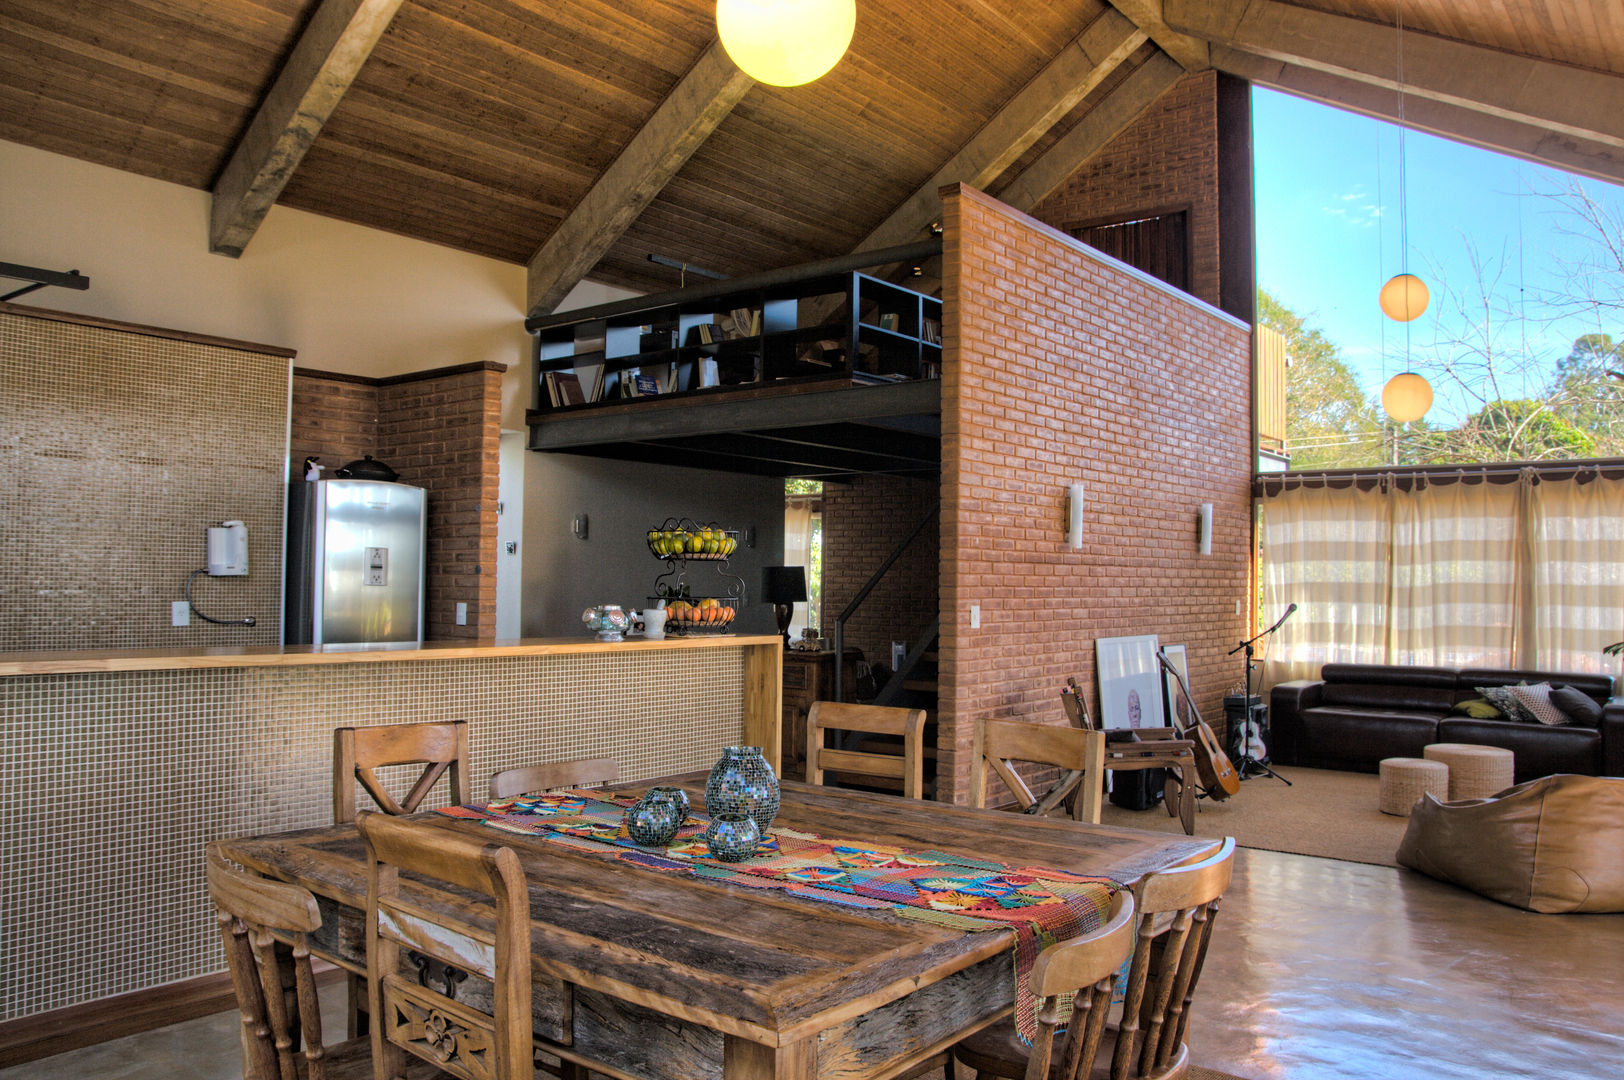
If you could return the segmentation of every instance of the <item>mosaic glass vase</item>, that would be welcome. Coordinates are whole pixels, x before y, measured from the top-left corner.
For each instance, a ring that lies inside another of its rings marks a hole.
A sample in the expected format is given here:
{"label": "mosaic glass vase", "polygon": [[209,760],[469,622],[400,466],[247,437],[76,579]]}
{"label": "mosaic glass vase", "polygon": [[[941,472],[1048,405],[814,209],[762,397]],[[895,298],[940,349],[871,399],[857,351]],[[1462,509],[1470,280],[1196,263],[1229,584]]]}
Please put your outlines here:
{"label": "mosaic glass vase", "polygon": [[682,820],[686,820],[692,810],[690,800],[685,790],[679,787],[657,786],[649,789],[648,796],[654,796],[659,795],[671,798],[678,805]]}
{"label": "mosaic glass vase", "polygon": [[713,819],[723,814],[736,813],[749,814],[753,819],[764,836],[776,816],[780,803],[780,789],[778,779],[763,754],[762,748],[753,746],[731,746],[724,748],[723,755],[709,773],[705,791],[706,811]]}
{"label": "mosaic glass vase", "polygon": [[719,861],[735,862],[750,858],[757,850],[762,834],[755,819],[749,813],[723,813],[714,816],[705,833],[711,856]]}
{"label": "mosaic glass vase", "polygon": [[652,789],[626,811],[624,819],[628,835],[638,844],[654,847],[665,847],[673,840],[686,816],[685,811],[669,793],[660,789]]}

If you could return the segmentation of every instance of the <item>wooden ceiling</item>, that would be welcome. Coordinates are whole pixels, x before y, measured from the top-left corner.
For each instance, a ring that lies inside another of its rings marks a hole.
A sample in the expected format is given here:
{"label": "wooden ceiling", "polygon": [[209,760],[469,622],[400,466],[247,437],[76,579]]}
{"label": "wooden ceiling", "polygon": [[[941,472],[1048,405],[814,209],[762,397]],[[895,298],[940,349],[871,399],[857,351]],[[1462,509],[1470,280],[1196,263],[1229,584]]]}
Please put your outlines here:
{"label": "wooden ceiling", "polygon": [[[544,311],[581,275],[640,290],[673,288],[677,272],[647,262],[651,252],[733,276],[921,237],[938,183],[961,178],[1030,207],[1184,71],[1214,66],[1249,79],[1376,114],[1393,113],[1397,0],[862,0],[852,49],[826,78],[789,90],[750,83],[714,51],[713,2],[703,0],[0,0],[0,137],[216,193],[216,247],[240,248],[271,201],[530,266],[533,298]],[[1624,3],[1596,0],[1404,0],[1407,117],[1418,126],[1624,181]]]}

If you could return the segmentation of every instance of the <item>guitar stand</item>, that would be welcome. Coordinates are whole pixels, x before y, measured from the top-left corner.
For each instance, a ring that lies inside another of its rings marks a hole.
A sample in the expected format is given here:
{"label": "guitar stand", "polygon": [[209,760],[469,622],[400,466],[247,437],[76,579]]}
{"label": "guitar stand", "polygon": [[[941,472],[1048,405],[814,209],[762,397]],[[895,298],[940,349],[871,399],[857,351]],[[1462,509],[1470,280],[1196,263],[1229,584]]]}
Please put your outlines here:
{"label": "guitar stand", "polygon": [[1293,783],[1253,756],[1251,752],[1251,701],[1251,678],[1253,669],[1254,643],[1257,639],[1271,633],[1279,624],[1243,643],[1230,653],[1244,649],[1246,662],[1244,708],[1246,715],[1243,725],[1243,743],[1240,758],[1234,763],[1238,779],[1244,781],[1259,776],[1266,776],[1280,781],[1288,786],[1293,786]]}

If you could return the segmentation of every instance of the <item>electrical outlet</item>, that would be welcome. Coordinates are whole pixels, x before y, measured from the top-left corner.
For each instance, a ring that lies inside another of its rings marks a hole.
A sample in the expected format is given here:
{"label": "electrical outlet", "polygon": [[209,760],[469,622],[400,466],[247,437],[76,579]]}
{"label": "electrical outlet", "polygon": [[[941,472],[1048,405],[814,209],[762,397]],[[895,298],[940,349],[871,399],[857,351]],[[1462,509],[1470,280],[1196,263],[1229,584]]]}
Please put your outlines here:
{"label": "electrical outlet", "polygon": [[188,627],[190,620],[190,606],[188,601],[180,600],[171,602],[171,627]]}
{"label": "electrical outlet", "polygon": [[979,629],[981,625],[981,609],[979,604],[972,604],[969,609],[970,621],[970,629]]}
{"label": "electrical outlet", "polygon": [[456,603],[455,619],[456,625],[467,625],[467,604],[463,602]]}

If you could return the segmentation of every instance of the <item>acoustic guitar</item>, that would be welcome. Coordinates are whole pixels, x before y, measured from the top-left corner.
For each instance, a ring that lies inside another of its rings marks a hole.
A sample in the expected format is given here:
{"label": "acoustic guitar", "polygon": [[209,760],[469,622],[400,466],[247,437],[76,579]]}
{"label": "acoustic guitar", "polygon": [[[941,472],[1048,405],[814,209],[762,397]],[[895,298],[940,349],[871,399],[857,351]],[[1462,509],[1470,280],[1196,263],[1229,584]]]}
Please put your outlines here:
{"label": "acoustic guitar", "polygon": [[1169,717],[1170,724],[1180,731],[1181,737],[1191,739],[1198,780],[1206,795],[1218,802],[1239,793],[1240,779],[1233,765],[1220,747],[1215,734],[1201,716],[1185,679],[1162,650],[1158,649],[1156,656],[1163,670],[1173,675],[1189,708],[1193,722],[1180,730],[1176,717]]}

